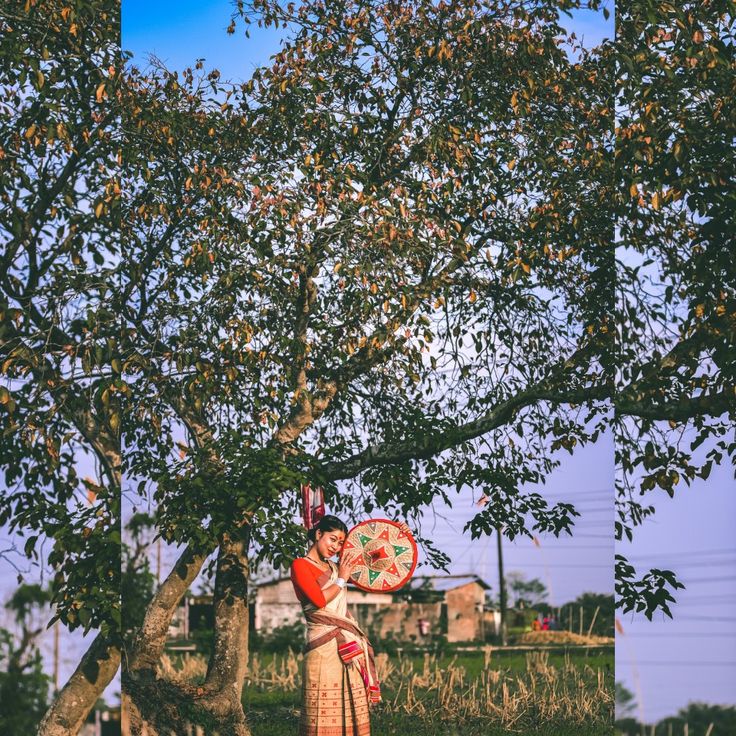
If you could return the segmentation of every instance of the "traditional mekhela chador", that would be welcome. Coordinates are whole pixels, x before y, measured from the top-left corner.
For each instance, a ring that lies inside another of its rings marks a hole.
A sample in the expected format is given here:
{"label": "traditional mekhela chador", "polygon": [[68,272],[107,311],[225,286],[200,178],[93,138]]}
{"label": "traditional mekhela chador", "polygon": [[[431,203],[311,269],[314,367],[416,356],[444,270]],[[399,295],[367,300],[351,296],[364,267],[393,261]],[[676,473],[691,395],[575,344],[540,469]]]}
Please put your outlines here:
{"label": "traditional mekhela chador", "polygon": [[307,623],[307,641],[303,666],[302,696],[303,700],[299,734],[303,736],[370,736],[369,703],[380,702],[380,688],[374,663],[373,650],[366,636],[348,611],[345,582],[356,554],[341,560],[340,566],[326,558],[333,549],[341,548],[348,530],[337,517],[325,516],[310,532],[310,538],[314,543],[306,557],[294,559],[291,569],[291,577],[296,594],[302,605]]}

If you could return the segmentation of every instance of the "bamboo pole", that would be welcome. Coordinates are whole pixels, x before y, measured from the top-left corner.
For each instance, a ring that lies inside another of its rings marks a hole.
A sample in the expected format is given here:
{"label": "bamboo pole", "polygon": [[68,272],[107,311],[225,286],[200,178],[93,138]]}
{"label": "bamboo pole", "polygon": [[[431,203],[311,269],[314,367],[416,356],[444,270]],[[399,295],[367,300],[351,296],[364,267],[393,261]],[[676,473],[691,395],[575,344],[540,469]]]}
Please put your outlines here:
{"label": "bamboo pole", "polygon": [[587,635],[589,637],[591,636],[592,630],[601,606],[597,606],[594,613],[590,624],[588,628]]}

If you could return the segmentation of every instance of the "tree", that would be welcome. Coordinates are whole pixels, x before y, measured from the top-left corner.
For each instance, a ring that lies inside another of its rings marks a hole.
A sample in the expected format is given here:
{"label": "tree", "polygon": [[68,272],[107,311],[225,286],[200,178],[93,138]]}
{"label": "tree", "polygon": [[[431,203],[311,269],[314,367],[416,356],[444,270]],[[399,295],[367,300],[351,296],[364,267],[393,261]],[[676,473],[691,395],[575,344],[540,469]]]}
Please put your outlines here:
{"label": "tree", "polygon": [[[9,1],[0,10],[3,47],[0,62],[0,179],[2,256],[0,260],[0,374],[0,459],[6,489],[0,497],[0,523],[25,539],[25,555],[52,568],[54,617],[70,628],[98,633],[68,684],[60,690],[38,731],[45,736],[77,733],[88,712],[120,664],[120,545],[119,514],[121,481],[120,400],[126,389],[120,379],[119,322],[109,308],[109,295],[115,284],[114,265],[119,253],[117,217],[119,141],[114,104],[121,63],[118,44],[119,4],[106,0],[64,3],[56,0]],[[98,464],[94,477],[79,477],[82,459]],[[52,541],[51,553],[43,560],[38,551],[44,538]]]}
{"label": "tree", "polygon": [[518,608],[534,608],[539,604],[544,602],[548,594],[546,587],[537,577],[526,581],[524,573],[517,571],[510,571],[507,577],[507,584],[515,599],[513,605]]}
{"label": "tree", "polygon": [[[502,526],[507,535],[571,531],[576,510],[531,491],[560,462],[554,452],[595,441],[606,426],[612,375],[605,354],[611,341],[610,161],[612,109],[606,59],[560,42],[559,12],[577,3],[445,2],[239,5],[235,21],[288,24],[291,34],[279,55],[244,84],[225,85],[214,72],[123,69],[117,46],[117,9],[103,1],[69,4],[43,0],[3,5],[3,221],[3,449],[6,486],[0,519],[27,537],[29,556],[43,536],[53,538],[57,614],[67,626],[99,631],[96,641],[46,717],[42,734],[72,734],[118,666],[120,643],[120,481],[157,504],[158,531],[167,541],[182,544],[182,556],[153,597],[123,665],[124,699],[136,729],[145,721],[149,733],[183,730],[189,720],[242,736],[248,733],[240,700],[247,650],[247,580],[249,566],[265,558],[280,566],[299,552],[305,533],[291,519],[300,481],[322,482],[334,510],[351,515],[375,509],[408,517],[452,488],[486,494],[490,500],[468,526],[473,538]],[[215,634],[206,682],[190,689],[160,680],[156,671],[173,609],[214,552]],[[97,478],[79,479],[79,460],[88,455],[100,463]],[[427,551],[440,566],[446,559],[424,538]]]}
{"label": "tree", "polygon": [[50,594],[37,585],[20,585],[5,606],[13,612],[16,622],[21,629],[19,638],[5,628],[0,630],[0,724],[3,733],[30,733],[36,730],[47,708],[50,679],[43,671],[42,659],[36,642],[43,629],[33,622],[38,610],[49,603]]}
{"label": "tree", "polygon": [[634,694],[630,691],[620,682],[616,682],[615,689],[615,694],[617,719],[626,718],[632,714],[636,707],[636,702]]}
{"label": "tree", "polygon": [[[732,72],[734,61],[734,5],[730,2],[647,3],[622,3],[617,16],[616,105],[620,113],[616,140],[617,206],[619,253],[617,276],[617,321],[619,330],[615,354],[620,370],[616,396],[617,509],[616,538],[632,540],[635,529],[655,512],[651,494],[660,490],[673,498],[679,483],[689,484],[696,478],[707,479],[714,464],[736,460],[733,426],[736,403],[733,351],[736,346],[736,269],[733,258],[736,191],[733,184],[736,159],[733,144],[736,122],[732,105]],[[671,591],[683,587],[671,570],[653,569],[640,576],[624,555],[616,555],[616,593],[624,610],[643,611],[649,619],[658,608],[670,615]]]}
{"label": "tree", "polygon": [[[184,545],[180,561],[156,593],[123,670],[124,688],[134,723],[146,722],[149,732],[181,728],[182,717],[246,734],[240,692],[247,653],[247,617],[243,615],[248,566],[264,558],[287,564],[304,544],[304,533],[292,520],[297,488],[305,480],[323,484],[332,509],[348,515],[376,509],[408,517],[452,487],[489,494],[490,500],[468,527],[474,538],[503,524],[509,538],[536,531],[569,531],[576,512],[570,503],[549,506],[543,496],[522,486],[541,482],[560,460],[553,453],[595,440],[605,428],[610,379],[599,358],[610,337],[610,221],[604,217],[611,113],[605,66],[582,49],[576,62],[561,45],[556,4],[457,3],[305,5],[293,9],[266,2],[240,8],[246,22],[287,23],[293,32],[273,62],[242,85],[223,84],[216,73],[132,72],[127,112],[125,174],[126,274],[133,274],[117,303],[128,337],[124,368],[133,396],[159,434],[140,427],[126,439],[126,469],[132,476],[156,481],[151,489],[163,538]],[[212,551],[216,550],[214,645],[206,682],[190,690],[161,681],[155,674],[172,611]],[[424,545],[438,565],[446,560],[425,538]],[[188,431],[172,454],[178,422]]]}
{"label": "tree", "polygon": [[153,596],[156,581],[150,570],[150,563],[147,553],[150,543],[143,535],[155,525],[155,520],[148,515],[140,512],[133,515],[126,525],[132,546],[123,541],[121,550],[123,567],[121,577],[122,627],[123,635],[129,637],[140,628],[148,605]]}
{"label": "tree", "polygon": [[719,731],[728,732],[736,726],[736,708],[732,706],[724,706],[699,702],[690,702],[686,707],[679,710],[677,714],[677,720],[681,723],[687,723],[691,733],[705,736],[711,723],[713,725],[712,734]]}

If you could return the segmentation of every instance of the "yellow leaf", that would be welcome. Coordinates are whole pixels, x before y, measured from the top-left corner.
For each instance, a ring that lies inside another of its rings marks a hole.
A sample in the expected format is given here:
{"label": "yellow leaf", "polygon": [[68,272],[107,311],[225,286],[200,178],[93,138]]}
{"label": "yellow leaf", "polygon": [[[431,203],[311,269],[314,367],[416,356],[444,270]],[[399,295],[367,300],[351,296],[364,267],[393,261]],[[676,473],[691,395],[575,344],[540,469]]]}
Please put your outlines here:
{"label": "yellow leaf", "polygon": [[334,267],[333,269],[333,273],[338,273],[342,267],[342,263],[341,262],[337,262]]}
{"label": "yellow leaf", "polygon": [[35,133],[37,129],[37,125],[33,124],[27,130],[25,134],[25,137],[28,141],[32,138]]}
{"label": "yellow leaf", "polygon": [[105,89],[106,83],[102,82],[97,88],[96,93],[96,99],[98,103],[101,103],[106,96]]}
{"label": "yellow leaf", "polygon": [[654,210],[658,210],[660,207],[660,194],[657,192],[655,192],[652,197],[651,202],[652,206]]}
{"label": "yellow leaf", "polygon": [[304,161],[304,165],[308,167],[309,166],[310,166],[312,162],[312,158],[311,154],[307,154]]}
{"label": "yellow leaf", "polygon": [[477,296],[475,292],[472,290],[471,289],[469,296],[469,300],[472,304],[473,303],[477,300]]}
{"label": "yellow leaf", "polygon": [[632,183],[629,190],[631,198],[632,197],[637,197],[639,193],[638,187],[636,183]]}
{"label": "yellow leaf", "polygon": [[104,208],[104,204],[103,202],[99,202],[95,208],[95,216],[99,218],[100,217],[102,213]]}
{"label": "yellow leaf", "polygon": [[515,167],[516,163],[516,159],[513,159],[509,161],[507,165],[509,170],[513,170]]}

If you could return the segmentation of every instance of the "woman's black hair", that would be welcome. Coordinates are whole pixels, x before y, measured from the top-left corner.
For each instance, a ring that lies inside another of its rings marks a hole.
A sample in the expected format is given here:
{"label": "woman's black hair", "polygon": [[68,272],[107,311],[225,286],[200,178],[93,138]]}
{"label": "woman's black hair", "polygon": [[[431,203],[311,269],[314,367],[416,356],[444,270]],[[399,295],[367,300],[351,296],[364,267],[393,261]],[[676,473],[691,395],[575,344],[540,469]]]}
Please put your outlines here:
{"label": "woman's black hair", "polygon": [[348,529],[344,522],[337,517],[332,515],[324,515],[315,526],[308,530],[307,535],[310,542],[314,543],[316,540],[316,532],[340,531],[347,535]]}

